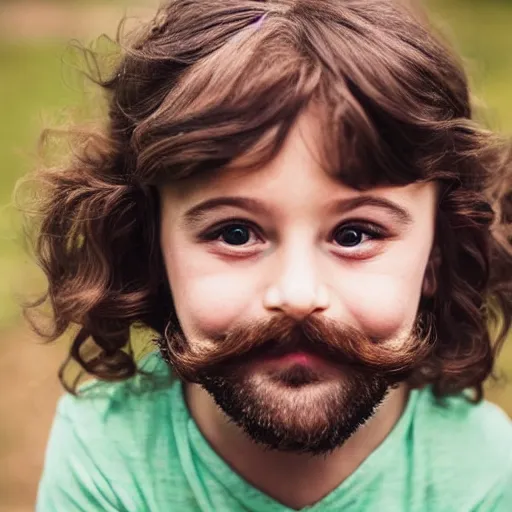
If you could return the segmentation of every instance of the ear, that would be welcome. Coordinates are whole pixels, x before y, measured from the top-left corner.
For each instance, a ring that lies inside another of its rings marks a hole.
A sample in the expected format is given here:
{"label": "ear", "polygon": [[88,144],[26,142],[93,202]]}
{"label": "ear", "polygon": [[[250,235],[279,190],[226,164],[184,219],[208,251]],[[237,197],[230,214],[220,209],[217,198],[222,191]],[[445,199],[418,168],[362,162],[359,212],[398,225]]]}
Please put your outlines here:
{"label": "ear", "polygon": [[439,269],[441,262],[441,253],[439,247],[435,246],[432,250],[430,254],[429,260],[427,264],[422,286],[422,295],[429,298],[433,297],[437,291],[438,285],[438,275]]}

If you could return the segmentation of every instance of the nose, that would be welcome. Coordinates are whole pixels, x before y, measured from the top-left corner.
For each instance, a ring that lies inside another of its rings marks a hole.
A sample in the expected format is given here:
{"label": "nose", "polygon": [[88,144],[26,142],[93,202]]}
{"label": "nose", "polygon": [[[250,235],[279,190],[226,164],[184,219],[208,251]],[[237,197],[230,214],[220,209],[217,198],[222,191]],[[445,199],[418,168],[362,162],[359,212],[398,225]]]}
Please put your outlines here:
{"label": "nose", "polygon": [[264,299],[264,307],[271,311],[279,311],[295,319],[300,320],[315,312],[320,312],[329,308],[330,304],[330,299],[327,286],[317,278],[319,273],[314,258],[310,256],[304,251],[290,251],[289,255],[279,267],[279,277],[267,288]]}

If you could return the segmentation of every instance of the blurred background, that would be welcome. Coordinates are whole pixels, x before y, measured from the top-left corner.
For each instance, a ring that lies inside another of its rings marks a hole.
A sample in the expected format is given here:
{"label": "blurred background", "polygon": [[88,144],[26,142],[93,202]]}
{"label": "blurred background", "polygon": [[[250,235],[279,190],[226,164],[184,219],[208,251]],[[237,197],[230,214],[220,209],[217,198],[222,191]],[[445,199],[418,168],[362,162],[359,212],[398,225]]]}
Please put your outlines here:
{"label": "blurred background", "polygon": [[[155,0],[49,0],[13,1],[0,0],[0,390],[0,512],[25,512],[33,509],[38,479],[41,471],[45,445],[57,398],[62,393],[57,377],[57,369],[67,349],[66,339],[44,347],[21,320],[18,298],[42,289],[45,283],[23,248],[20,219],[11,197],[15,181],[34,167],[38,135],[43,128],[57,127],[63,111],[84,102],[84,91],[73,79],[73,67],[67,59],[69,41],[75,38],[86,45],[103,32],[114,37],[118,21],[124,16],[146,19],[150,18],[159,2]],[[478,103],[479,116],[489,127],[512,136],[512,0],[424,0],[434,21],[463,56]],[[499,365],[503,378],[501,383],[488,385],[487,398],[498,403],[512,416],[512,386],[506,380],[512,376],[512,338],[500,357]]]}

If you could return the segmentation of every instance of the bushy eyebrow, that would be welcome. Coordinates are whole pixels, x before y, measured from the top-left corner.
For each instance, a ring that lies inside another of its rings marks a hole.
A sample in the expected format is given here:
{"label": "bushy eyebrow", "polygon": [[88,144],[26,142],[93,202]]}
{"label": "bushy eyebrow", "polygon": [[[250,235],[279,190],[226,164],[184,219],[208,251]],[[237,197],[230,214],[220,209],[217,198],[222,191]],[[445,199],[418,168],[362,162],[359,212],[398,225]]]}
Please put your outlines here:
{"label": "bushy eyebrow", "polygon": [[[241,208],[256,214],[270,215],[270,208],[258,199],[239,196],[222,196],[203,201],[195,205],[184,213],[184,220],[186,224],[192,225],[201,221],[207,213],[216,209],[227,206],[231,206]],[[333,201],[328,207],[328,211],[333,214],[342,214],[357,208],[365,206],[371,206],[386,210],[401,223],[406,224],[412,223],[412,216],[405,208],[388,199],[369,195],[362,195],[357,197],[338,200]]]}

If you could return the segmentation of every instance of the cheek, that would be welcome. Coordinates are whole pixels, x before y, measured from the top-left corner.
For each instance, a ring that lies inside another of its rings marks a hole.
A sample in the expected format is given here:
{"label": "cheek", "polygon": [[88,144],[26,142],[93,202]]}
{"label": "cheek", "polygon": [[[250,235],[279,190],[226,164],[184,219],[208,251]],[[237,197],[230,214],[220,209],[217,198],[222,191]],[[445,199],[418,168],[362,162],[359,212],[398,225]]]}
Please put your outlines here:
{"label": "cheek", "polygon": [[422,274],[394,276],[387,274],[377,274],[371,273],[345,282],[344,305],[354,323],[367,334],[386,338],[391,337],[402,331],[409,332],[414,324],[417,313],[421,290]]}
{"label": "cheek", "polygon": [[189,251],[186,255],[174,254],[172,258],[167,257],[167,271],[177,315],[185,334],[206,337],[222,334],[240,319],[244,317],[244,312],[250,299],[251,284],[246,273],[237,271],[225,263],[212,262],[210,255],[207,265],[204,258]]}
{"label": "cheek", "polygon": [[249,295],[241,282],[217,275],[209,277],[203,276],[187,280],[179,300],[180,306],[178,313],[178,317],[193,325],[195,330],[199,330],[205,334],[223,333],[235,323],[239,318],[243,318],[243,313]]}

